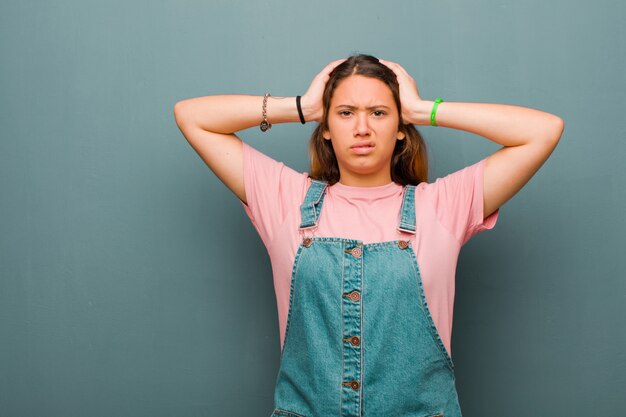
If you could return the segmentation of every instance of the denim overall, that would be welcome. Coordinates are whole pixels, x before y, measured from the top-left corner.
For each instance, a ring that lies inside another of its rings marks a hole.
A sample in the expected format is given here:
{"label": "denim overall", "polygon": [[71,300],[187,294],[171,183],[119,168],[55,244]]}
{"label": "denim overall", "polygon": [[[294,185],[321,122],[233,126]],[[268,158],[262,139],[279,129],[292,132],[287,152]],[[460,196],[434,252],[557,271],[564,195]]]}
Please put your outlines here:
{"label": "denim overall", "polygon": [[[291,279],[289,311],[281,356],[281,363],[276,382],[272,417],[462,417],[455,384],[454,366],[438,333],[427,306],[416,257],[410,240],[396,240],[364,244],[361,240],[336,237],[305,236],[305,231],[316,229],[327,187],[325,181],[312,180],[301,208],[300,232],[303,237],[295,256]],[[403,199],[398,218],[398,231],[415,235],[414,185],[403,187]]]}

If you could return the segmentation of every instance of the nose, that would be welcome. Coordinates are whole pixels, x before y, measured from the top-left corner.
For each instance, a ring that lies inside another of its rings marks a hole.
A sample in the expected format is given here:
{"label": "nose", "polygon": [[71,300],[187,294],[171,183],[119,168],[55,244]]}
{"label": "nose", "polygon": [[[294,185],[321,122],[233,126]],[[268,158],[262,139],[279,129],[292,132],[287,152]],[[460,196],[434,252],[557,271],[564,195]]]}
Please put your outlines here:
{"label": "nose", "polygon": [[356,127],[355,132],[356,135],[362,136],[369,135],[370,131],[368,122],[368,118],[366,114],[359,113],[357,117]]}

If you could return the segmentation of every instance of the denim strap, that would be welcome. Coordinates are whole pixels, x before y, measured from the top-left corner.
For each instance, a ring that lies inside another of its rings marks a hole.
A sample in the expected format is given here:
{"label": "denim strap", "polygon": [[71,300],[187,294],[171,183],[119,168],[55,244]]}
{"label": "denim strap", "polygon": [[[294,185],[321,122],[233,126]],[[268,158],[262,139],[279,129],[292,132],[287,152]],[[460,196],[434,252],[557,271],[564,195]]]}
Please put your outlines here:
{"label": "denim strap", "polygon": [[398,230],[410,233],[415,234],[416,228],[415,210],[414,199],[416,185],[404,185],[404,189],[402,205],[399,214],[399,221]]}
{"label": "denim strap", "polygon": [[[313,179],[307,191],[306,197],[300,207],[302,221],[299,227],[301,229],[306,229],[316,227],[320,215],[327,186],[327,182]],[[406,185],[404,188],[402,205],[398,217],[399,221],[398,230],[414,234],[416,229],[415,208],[414,203],[415,185]]]}
{"label": "denim strap", "polygon": [[309,187],[304,201],[300,207],[302,224],[298,227],[301,229],[305,229],[317,227],[317,223],[321,210],[325,194],[325,190],[327,186],[327,182],[313,179]]}

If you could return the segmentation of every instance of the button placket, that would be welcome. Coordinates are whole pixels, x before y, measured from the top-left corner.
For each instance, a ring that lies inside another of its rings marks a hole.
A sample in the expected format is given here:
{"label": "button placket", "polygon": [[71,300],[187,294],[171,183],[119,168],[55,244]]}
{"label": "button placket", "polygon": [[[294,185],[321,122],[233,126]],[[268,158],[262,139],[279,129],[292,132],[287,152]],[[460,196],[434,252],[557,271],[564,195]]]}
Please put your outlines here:
{"label": "button placket", "polygon": [[344,378],[341,386],[351,388],[342,390],[342,415],[359,415],[361,403],[362,353],[362,306],[360,302],[362,295],[361,291],[363,284],[363,263],[364,247],[362,242],[354,242],[350,245],[346,245],[343,249],[345,256],[342,285],[343,289],[342,298],[344,298],[342,310],[343,332],[342,338],[343,348],[342,374]]}

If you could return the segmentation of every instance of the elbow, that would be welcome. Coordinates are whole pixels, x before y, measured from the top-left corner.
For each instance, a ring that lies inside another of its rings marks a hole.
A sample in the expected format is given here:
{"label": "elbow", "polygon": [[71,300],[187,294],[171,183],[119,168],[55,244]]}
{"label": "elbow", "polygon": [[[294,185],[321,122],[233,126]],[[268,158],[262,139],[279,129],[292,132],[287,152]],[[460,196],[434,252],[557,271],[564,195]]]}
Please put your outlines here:
{"label": "elbow", "polygon": [[558,116],[554,116],[556,117],[555,122],[555,130],[553,136],[553,140],[558,143],[563,133],[564,129],[564,120]]}
{"label": "elbow", "polygon": [[185,102],[184,100],[175,103],[173,110],[174,117],[177,124],[178,125],[180,126],[185,118],[186,118],[185,113]]}
{"label": "elbow", "polygon": [[564,120],[554,114],[551,119],[549,128],[548,128],[544,137],[546,142],[551,145],[556,146],[560,139],[564,130]]}

